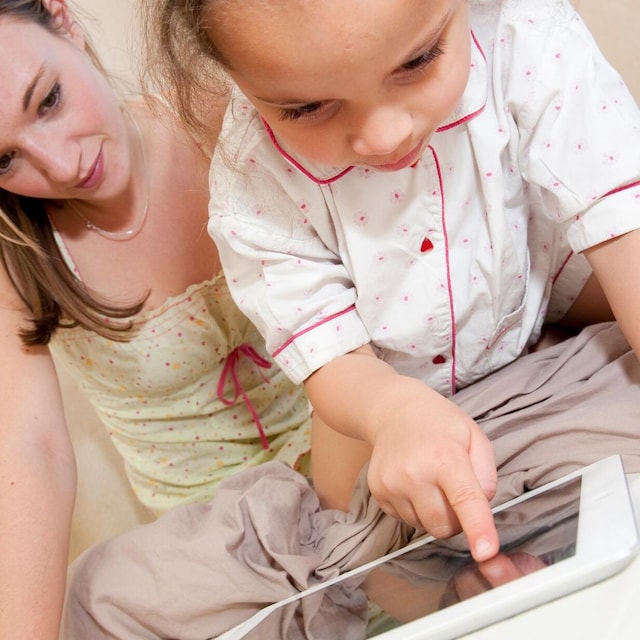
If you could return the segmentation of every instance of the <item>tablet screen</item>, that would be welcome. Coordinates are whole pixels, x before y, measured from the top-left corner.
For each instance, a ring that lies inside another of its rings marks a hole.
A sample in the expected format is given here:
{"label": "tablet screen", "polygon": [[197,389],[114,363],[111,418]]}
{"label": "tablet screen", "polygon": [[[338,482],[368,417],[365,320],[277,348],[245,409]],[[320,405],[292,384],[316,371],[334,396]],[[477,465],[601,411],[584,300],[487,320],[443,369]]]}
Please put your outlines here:
{"label": "tablet screen", "polygon": [[444,541],[435,541],[383,564],[371,571],[365,581],[370,602],[381,602],[383,613],[376,611],[377,607],[370,607],[371,618],[368,623],[364,638],[374,637],[387,630],[445,608],[518,578],[575,555],[577,539],[581,478],[577,478],[552,491],[499,512],[494,515],[501,542],[500,554],[490,561],[478,564],[471,557],[463,535]]}
{"label": "tablet screen", "polygon": [[[478,565],[471,558],[463,535],[440,541],[429,541],[384,561],[365,571],[357,573],[275,609],[245,636],[249,640],[263,640],[267,638],[281,638],[289,640],[364,640],[470,598],[507,581],[556,563],[575,554],[577,538],[581,477],[576,478],[494,514],[501,542],[501,552],[495,559]],[[498,580],[495,572],[500,564]]]}

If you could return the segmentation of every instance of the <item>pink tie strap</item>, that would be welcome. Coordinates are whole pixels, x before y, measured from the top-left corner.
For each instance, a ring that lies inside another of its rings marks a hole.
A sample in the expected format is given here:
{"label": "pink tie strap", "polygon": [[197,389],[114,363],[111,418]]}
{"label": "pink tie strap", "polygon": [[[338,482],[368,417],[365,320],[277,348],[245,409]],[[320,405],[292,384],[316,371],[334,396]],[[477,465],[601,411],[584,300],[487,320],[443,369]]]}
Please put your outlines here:
{"label": "pink tie strap", "polygon": [[[257,427],[260,437],[263,449],[269,449],[269,444],[265,432],[257,412],[248,397],[246,392],[238,378],[237,371],[237,365],[241,355],[244,355],[252,360],[258,367],[266,369],[271,368],[271,362],[262,357],[254,348],[246,344],[237,347],[227,356],[218,384],[217,393],[218,397],[225,405],[230,406],[236,403],[239,396],[241,396],[246,406],[250,412]],[[224,397],[224,389],[229,377],[233,384],[235,395],[230,401]],[[269,379],[260,372],[265,382],[269,383]]]}

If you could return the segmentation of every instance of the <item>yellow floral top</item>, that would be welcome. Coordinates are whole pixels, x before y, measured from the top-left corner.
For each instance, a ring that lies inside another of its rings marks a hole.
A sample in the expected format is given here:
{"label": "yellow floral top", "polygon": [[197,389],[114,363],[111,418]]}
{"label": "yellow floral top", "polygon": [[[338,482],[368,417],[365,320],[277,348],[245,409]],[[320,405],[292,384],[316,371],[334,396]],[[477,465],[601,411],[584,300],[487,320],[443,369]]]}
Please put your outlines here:
{"label": "yellow floral top", "polygon": [[210,500],[220,480],[237,471],[273,459],[280,459],[306,474],[308,470],[308,454],[310,447],[310,427],[309,406],[303,388],[290,382],[266,353],[261,335],[233,303],[224,276],[192,286],[181,295],[169,299],[160,307],[135,316],[133,336],[129,342],[115,342],[80,327],[57,330],[50,346],[56,362],[68,368],[96,409],[118,451],[123,456],[130,483],[141,502],[158,514],[180,503]]}

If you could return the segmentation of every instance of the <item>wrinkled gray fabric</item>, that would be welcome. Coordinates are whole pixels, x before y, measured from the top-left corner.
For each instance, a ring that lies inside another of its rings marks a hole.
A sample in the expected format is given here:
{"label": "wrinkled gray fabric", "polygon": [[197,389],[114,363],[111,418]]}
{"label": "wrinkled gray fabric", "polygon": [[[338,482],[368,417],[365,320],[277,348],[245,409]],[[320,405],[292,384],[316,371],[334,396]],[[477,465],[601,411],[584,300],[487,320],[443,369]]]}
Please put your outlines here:
{"label": "wrinkled gray fabric", "polygon": [[476,419],[493,443],[499,477],[499,487],[493,502],[497,504],[609,455],[621,454],[627,473],[640,472],[640,364],[615,322],[589,326],[577,336],[546,349],[526,356],[457,394],[454,401]]}
{"label": "wrinkled gray fabric", "polygon": [[[322,510],[307,480],[279,462],[272,462],[241,473],[223,482],[215,499],[209,504],[178,507],[153,523],[137,528],[82,554],[71,570],[63,640],[142,640],[151,639],[202,640],[216,637],[267,605],[402,546],[421,532],[384,515],[368,492],[363,471],[348,514],[335,510]],[[611,454],[621,453],[627,473],[640,471],[640,364],[614,323],[590,327],[576,337],[525,357],[457,394],[454,400],[480,423],[494,444],[500,480],[495,504]],[[301,623],[279,620],[273,638],[334,638],[363,637],[367,606],[356,583],[350,592],[337,591],[334,606],[321,599],[308,603]]]}
{"label": "wrinkled gray fabric", "polygon": [[348,569],[406,543],[413,529],[401,527],[379,509],[373,500],[361,500],[349,514],[334,510],[321,510],[317,497],[305,478],[280,462],[269,462],[223,481],[214,500],[207,504],[178,506],[153,523],[138,528],[92,549],[77,560],[72,572],[64,639],[120,638],[134,640],[165,638],[188,640],[214,637],[245,619],[267,604],[283,599],[316,582],[338,575],[341,569]]}

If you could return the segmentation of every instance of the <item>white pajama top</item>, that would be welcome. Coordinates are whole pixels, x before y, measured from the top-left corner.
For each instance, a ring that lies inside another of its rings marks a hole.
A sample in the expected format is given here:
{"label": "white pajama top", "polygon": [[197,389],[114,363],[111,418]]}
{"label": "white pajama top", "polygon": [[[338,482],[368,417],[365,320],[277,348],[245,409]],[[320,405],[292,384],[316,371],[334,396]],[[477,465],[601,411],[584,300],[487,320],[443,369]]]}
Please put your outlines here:
{"label": "white pajama top", "polygon": [[470,0],[472,54],[469,81],[456,112],[438,128],[422,158],[412,167],[389,173],[362,167],[318,166],[293,155],[272,133],[251,105],[238,91],[231,101],[211,169],[210,232],[218,246],[233,298],[265,337],[268,350],[293,381],[299,382],[330,361],[371,341],[379,356],[401,373],[415,377],[447,395],[516,359],[539,335],[543,321],[559,320],[577,296],[591,272],[580,251],[640,227],[640,111],[617,73],[607,64],[578,15],[566,0]]}

